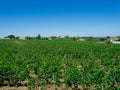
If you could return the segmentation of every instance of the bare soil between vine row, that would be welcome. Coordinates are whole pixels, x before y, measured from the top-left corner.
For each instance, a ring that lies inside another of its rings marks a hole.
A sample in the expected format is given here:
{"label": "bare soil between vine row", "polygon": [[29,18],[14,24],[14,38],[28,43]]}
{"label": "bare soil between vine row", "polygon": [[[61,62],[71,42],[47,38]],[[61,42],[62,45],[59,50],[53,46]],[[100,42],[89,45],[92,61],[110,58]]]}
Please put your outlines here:
{"label": "bare soil between vine row", "polygon": [[[13,85],[12,87],[6,86],[2,86],[1,85],[0,90],[29,90],[28,87],[24,86],[14,87]],[[55,86],[53,85],[48,85],[46,90],[55,90]],[[65,89],[62,87],[58,87],[57,90],[73,90],[71,88]],[[33,89],[36,90],[42,90],[40,88],[38,89]],[[82,90],[81,88],[80,90]]]}

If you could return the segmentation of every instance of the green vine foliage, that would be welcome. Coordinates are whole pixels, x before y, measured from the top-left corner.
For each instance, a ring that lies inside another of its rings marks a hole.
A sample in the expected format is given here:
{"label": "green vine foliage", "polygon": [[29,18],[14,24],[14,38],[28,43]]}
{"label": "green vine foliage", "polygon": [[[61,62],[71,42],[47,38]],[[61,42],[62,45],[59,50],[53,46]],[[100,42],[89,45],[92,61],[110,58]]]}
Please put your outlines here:
{"label": "green vine foliage", "polygon": [[65,90],[69,89],[94,90],[120,90],[120,45],[110,44],[100,44],[95,41],[87,41],[81,42],[70,39],[52,40],[29,40],[24,40],[26,41],[11,39],[13,40],[0,40],[0,85],[5,86],[3,85],[16,86],[26,86],[30,89],[35,90],[40,90],[37,88],[46,89],[48,85],[54,85],[55,89],[58,88],[62,89],[63,85]]}

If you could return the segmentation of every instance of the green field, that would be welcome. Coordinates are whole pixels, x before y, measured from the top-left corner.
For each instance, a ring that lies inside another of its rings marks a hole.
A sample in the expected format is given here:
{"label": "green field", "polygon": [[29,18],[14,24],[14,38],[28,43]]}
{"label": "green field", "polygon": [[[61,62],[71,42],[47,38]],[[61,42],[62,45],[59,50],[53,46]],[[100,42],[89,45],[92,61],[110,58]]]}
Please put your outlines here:
{"label": "green field", "polygon": [[54,85],[56,89],[57,88],[61,87],[61,89],[62,89],[64,85],[65,90],[74,88],[75,90],[79,89],[86,90],[120,90],[120,45],[106,44],[100,44],[96,42],[98,41],[82,41],[84,42],[69,40],[70,39],[67,40],[15,40],[0,40],[0,85],[2,86],[6,85],[11,86],[27,86],[29,89],[38,90],[37,88],[40,87],[43,89],[49,85]]}

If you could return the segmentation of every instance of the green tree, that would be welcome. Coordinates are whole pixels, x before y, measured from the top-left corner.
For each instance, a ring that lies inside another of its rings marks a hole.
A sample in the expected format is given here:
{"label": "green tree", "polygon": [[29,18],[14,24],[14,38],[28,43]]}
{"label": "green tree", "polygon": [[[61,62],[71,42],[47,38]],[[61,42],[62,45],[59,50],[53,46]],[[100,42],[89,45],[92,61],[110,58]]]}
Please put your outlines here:
{"label": "green tree", "polygon": [[30,40],[31,38],[32,37],[26,36],[25,39]]}
{"label": "green tree", "polygon": [[41,35],[39,34],[38,33],[37,39],[41,39]]}
{"label": "green tree", "polygon": [[4,38],[7,38],[14,39],[16,37],[13,35],[9,35]]}

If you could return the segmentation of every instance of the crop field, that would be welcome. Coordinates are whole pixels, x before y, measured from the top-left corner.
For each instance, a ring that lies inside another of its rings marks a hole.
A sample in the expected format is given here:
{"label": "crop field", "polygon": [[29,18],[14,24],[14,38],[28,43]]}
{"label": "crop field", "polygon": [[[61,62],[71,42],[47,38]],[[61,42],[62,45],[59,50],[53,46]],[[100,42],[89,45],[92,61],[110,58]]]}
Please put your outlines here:
{"label": "crop field", "polygon": [[46,90],[50,85],[53,89],[50,90],[120,90],[120,45],[110,44],[101,44],[95,41],[83,41],[63,40],[0,40],[0,86],[3,87],[3,86],[10,87],[17,87],[22,86],[32,90]]}

